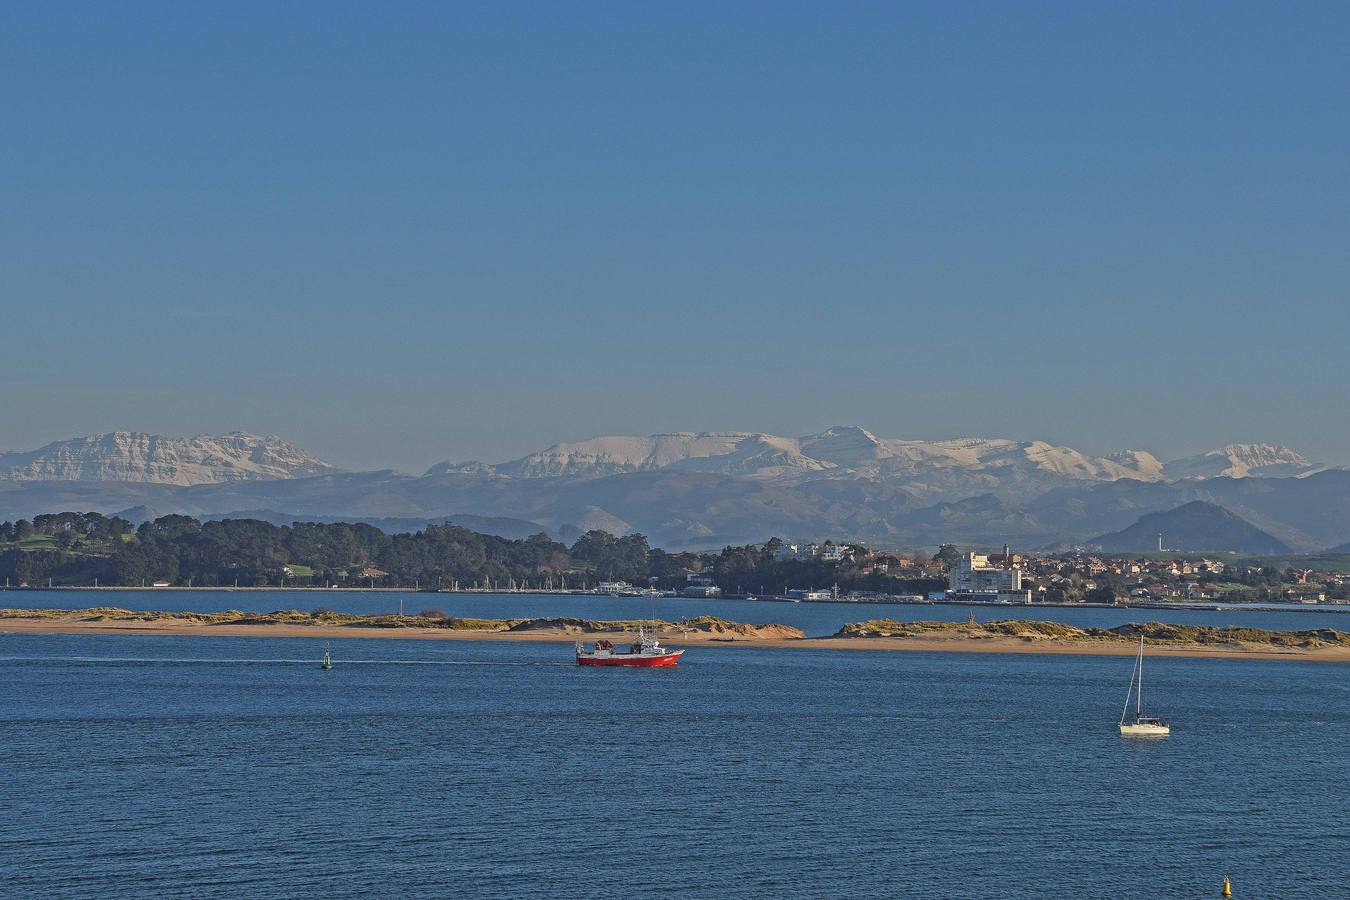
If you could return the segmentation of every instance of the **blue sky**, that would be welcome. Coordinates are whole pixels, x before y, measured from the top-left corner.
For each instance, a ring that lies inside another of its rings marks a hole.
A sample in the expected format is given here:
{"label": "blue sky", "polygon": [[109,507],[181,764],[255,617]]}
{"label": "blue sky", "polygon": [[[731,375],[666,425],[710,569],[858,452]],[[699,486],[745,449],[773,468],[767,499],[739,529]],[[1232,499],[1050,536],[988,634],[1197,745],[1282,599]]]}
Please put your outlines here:
{"label": "blue sky", "polygon": [[74,434],[127,428],[181,435],[237,429],[282,434],[346,466],[420,469],[440,459],[507,459],[555,441],[600,433],[738,429],[800,434],[847,422],[893,437],[1003,436],[1052,440],[1096,452],[1130,445],[1173,457],[1237,439],[1285,441],[1325,461],[1348,462],[1350,223],[1350,8],[1342,4],[238,3],[34,4],[9,9],[0,36],[0,93],[7,125],[0,146],[0,448],[24,449]]}

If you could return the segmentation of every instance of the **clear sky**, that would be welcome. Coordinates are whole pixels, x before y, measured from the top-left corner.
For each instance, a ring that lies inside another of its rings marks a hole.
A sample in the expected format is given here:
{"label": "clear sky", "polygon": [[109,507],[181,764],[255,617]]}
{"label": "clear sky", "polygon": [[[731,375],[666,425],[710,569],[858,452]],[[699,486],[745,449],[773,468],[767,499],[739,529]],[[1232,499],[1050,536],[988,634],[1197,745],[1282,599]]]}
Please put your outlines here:
{"label": "clear sky", "polygon": [[179,435],[240,429],[281,434],[348,467],[420,469],[442,459],[503,460],[565,438],[675,430],[762,430],[795,435],[850,422],[890,437],[1000,436],[1044,439],[1098,452],[1128,445],[1173,457],[1237,439],[1286,442],[1326,461],[1350,462],[1350,97],[1350,6],[1343,3],[335,3],[11,4],[0,35],[0,449],[28,449],[70,435],[127,428]]}

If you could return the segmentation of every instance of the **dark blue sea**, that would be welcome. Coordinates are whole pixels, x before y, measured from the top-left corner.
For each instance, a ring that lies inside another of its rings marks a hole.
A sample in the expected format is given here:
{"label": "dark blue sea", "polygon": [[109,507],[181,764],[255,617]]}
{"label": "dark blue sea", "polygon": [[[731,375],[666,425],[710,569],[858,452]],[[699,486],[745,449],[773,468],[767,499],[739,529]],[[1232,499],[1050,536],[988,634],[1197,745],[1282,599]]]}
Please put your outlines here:
{"label": "dark blue sea", "polygon": [[332,641],[335,669],[320,671],[321,639],[1,634],[0,656],[0,894],[19,897],[918,897],[1216,897],[1226,872],[1239,898],[1346,897],[1350,865],[1350,665],[1193,659],[1150,659],[1145,689],[1148,706],[1174,720],[1173,735],[1162,741],[1122,741],[1115,729],[1132,664],[1129,658],[695,647],[676,670],[581,669],[571,664],[569,645],[352,639]]}

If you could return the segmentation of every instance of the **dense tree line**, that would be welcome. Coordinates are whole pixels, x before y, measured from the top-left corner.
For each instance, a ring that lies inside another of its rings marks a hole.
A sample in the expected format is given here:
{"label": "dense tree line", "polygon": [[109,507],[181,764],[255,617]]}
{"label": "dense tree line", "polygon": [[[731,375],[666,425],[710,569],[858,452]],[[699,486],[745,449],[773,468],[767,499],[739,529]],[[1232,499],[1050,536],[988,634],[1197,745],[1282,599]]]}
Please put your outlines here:
{"label": "dense tree line", "polygon": [[36,516],[31,522],[21,519],[15,522],[0,522],[0,542],[19,542],[45,537],[56,538],[54,542],[67,547],[77,545],[82,541],[112,541],[132,532],[133,526],[128,520],[117,517],[106,517],[98,513],[63,512]]}
{"label": "dense tree line", "polygon": [[[125,520],[73,513],[0,524],[0,540],[15,545],[0,553],[0,575],[14,582],[92,583],[96,579],[107,585],[135,585],[162,582],[208,586],[310,585],[460,585],[524,583],[539,585],[575,569],[567,547],[542,534],[520,541],[476,533],[454,525],[433,525],[418,533],[388,535],[373,526],[357,523],[275,525],[245,518],[200,522],[188,516],[170,515],[143,524],[133,532]],[[76,543],[59,540],[61,534],[80,534]]]}
{"label": "dense tree line", "polygon": [[817,559],[777,558],[776,551],[783,543],[774,537],[766,544],[725,547],[720,554],[702,557],[700,563],[724,593],[755,593],[780,594],[790,589],[807,588],[828,588],[838,585],[841,591],[870,591],[882,593],[923,593],[945,589],[945,581],[930,579],[900,579],[884,573],[865,573],[858,566]]}
{"label": "dense tree line", "polygon": [[134,529],[127,520],[93,513],[60,513],[0,524],[0,575],[12,584],[29,583],[136,585],[160,582],[206,586],[314,585],[439,586],[584,586],[603,580],[644,581],[653,573],[672,582],[698,558],[685,554],[671,556],[651,549],[642,534],[617,537],[598,531],[587,532],[570,548],[541,533],[520,541],[477,533],[452,524],[434,525],[415,533],[389,535],[372,526],[358,523],[276,525],[246,518],[201,522],[184,515],[163,516]]}
{"label": "dense tree line", "polygon": [[200,521],[184,515],[167,515],[133,528],[127,520],[90,513],[60,513],[0,524],[0,577],[12,584],[94,584],[132,586],[162,582],[203,586],[312,586],[531,587],[585,587],[604,581],[626,581],[635,585],[679,589],[690,571],[709,574],[726,593],[768,591],[839,584],[842,589],[900,590],[894,579],[819,560],[779,560],[774,555],[781,542],[724,548],[720,553],[671,553],[650,547],[643,534],[615,536],[602,531],[588,531],[569,547],[542,534],[518,540],[477,533],[452,524],[433,525],[414,533],[389,534],[361,523],[296,523],[285,527],[250,519]]}

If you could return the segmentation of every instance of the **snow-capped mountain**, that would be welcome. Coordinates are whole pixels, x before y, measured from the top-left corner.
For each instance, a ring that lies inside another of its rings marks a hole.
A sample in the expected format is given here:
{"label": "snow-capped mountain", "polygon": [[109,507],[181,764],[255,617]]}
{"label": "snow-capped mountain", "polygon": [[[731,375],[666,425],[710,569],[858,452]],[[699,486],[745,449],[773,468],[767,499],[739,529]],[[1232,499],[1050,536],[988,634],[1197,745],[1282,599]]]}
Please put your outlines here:
{"label": "snow-capped mountain", "polygon": [[104,481],[191,485],[296,478],[332,472],[336,469],[322,458],[274,436],[260,436],[241,432],[178,439],[137,432],[112,432],[58,441],[29,452],[0,452],[0,481]]}
{"label": "snow-capped mountain", "polygon": [[839,426],[799,438],[751,432],[676,433],[647,436],[604,436],[576,442],[561,443],[519,459],[486,468],[480,464],[440,464],[427,474],[493,474],[518,478],[566,477],[594,478],[627,473],[666,470],[738,476],[789,484],[828,479],[862,480],[903,485],[917,498],[954,499],[990,492],[1012,497],[1030,496],[1063,484],[1129,479],[1160,481],[1163,464],[1145,451],[1129,450],[1107,457],[1096,457],[1041,441],[1023,442],[1001,439],[910,440],[881,438],[859,426]]}
{"label": "snow-capped mountain", "polygon": [[1298,550],[1338,545],[1350,538],[1350,470],[1320,470],[1294,451],[1266,445],[1236,445],[1165,465],[1145,450],[1126,450],[1099,456],[1042,441],[972,438],[935,441],[884,438],[857,426],[840,426],[800,438],[744,432],[611,436],[560,444],[510,462],[441,464],[419,477],[390,471],[341,473],[317,457],[276,438],[237,434],[181,440],[121,432],[62,441],[32,452],[0,454],[0,520],[65,510],[124,511],[135,518],[172,513],[212,516],[326,517],[354,521],[465,516],[507,518],[520,525],[575,535],[594,527],[617,533],[640,530],[661,547],[718,546],[779,536],[870,540],[890,546],[920,546],[952,541],[998,544],[1010,539],[1031,546],[1056,545],[1127,529],[1141,514],[1170,510],[1193,500],[1216,504]]}
{"label": "snow-capped mountain", "polygon": [[553,477],[588,479],[621,474],[664,470],[738,476],[779,484],[800,484],[826,480],[860,480],[902,487],[915,500],[933,502],[954,501],[985,493],[1012,500],[1024,500],[1058,487],[1129,480],[1154,483],[1222,477],[1280,477],[1304,475],[1323,470],[1292,450],[1268,444],[1236,444],[1165,464],[1147,450],[1125,449],[1099,457],[1042,441],[1019,441],[995,438],[963,438],[933,441],[883,438],[860,426],[836,426],[816,434],[794,437],[752,432],[685,432],[645,436],[615,435],[559,444],[515,460],[496,465],[444,463],[427,474],[454,473],[531,479]]}
{"label": "snow-capped mountain", "polygon": [[1072,448],[1056,446],[1042,441],[1020,442],[1003,439],[966,438],[940,441],[882,439],[857,426],[839,426],[799,440],[803,453],[841,468],[875,477],[914,476],[936,469],[960,469],[986,472],[1015,470],[1036,471],[1052,476],[1075,480],[1108,481],[1124,478],[1156,481],[1161,464],[1145,451],[1123,451],[1110,457],[1091,457]]}
{"label": "snow-capped mountain", "polygon": [[717,471],[738,468],[738,463],[756,459],[766,451],[777,450],[795,454],[795,446],[772,447],[771,442],[782,440],[750,433],[727,432],[662,434],[649,436],[603,436],[577,442],[560,443],[541,451],[495,467],[499,474],[521,477],[598,476],[659,469],[682,464],[692,464],[696,469],[702,460],[716,460]]}
{"label": "snow-capped mountain", "polygon": [[1105,459],[1122,466],[1139,472],[1145,481],[1161,480],[1165,478],[1165,464],[1148,451],[1134,450],[1121,450],[1106,455]]}
{"label": "snow-capped mountain", "polygon": [[1193,456],[1169,462],[1163,471],[1168,480],[1226,477],[1238,478],[1251,477],[1299,477],[1323,470],[1324,466],[1317,465],[1290,448],[1264,443],[1231,444]]}
{"label": "snow-capped mountain", "polygon": [[1164,463],[1147,450],[1125,449],[1099,457],[1042,441],[1018,441],[994,438],[963,438],[933,441],[883,438],[859,426],[837,426],[813,435],[790,437],[751,432],[687,432],[642,436],[605,436],[554,445],[545,450],[495,466],[442,464],[432,470],[489,473],[524,478],[569,476],[588,477],[668,469],[797,481],[824,477],[924,483],[943,494],[943,481],[976,479],[969,487],[998,492],[1002,483],[1032,479],[1071,482],[1107,482],[1125,479],[1154,482],[1222,477],[1283,477],[1307,475],[1325,469],[1293,450],[1272,444],[1232,444],[1197,455]]}

